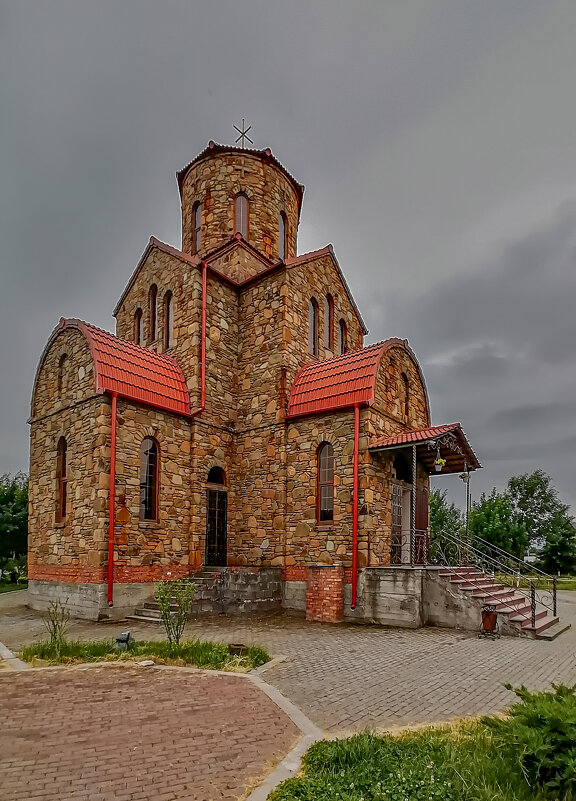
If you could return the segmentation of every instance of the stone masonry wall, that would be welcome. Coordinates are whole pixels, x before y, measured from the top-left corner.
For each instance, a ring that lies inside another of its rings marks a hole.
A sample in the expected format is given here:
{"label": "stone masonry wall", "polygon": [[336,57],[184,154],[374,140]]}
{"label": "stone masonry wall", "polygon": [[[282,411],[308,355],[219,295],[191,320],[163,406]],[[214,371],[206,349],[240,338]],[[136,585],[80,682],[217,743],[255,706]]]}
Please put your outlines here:
{"label": "stone masonry wall", "polygon": [[241,154],[237,153],[210,155],[190,168],[182,187],[182,251],[193,253],[193,231],[192,208],[197,201],[202,202],[201,243],[200,254],[206,255],[232,238],[236,232],[234,221],[234,198],[239,193],[244,193],[249,201],[248,234],[247,241],[271,260],[278,259],[279,214],[283,210],[287,217],[287,257],[295,256],[299,214],[297,197],[293,185],[281,170],[257,155],[247,152]]}

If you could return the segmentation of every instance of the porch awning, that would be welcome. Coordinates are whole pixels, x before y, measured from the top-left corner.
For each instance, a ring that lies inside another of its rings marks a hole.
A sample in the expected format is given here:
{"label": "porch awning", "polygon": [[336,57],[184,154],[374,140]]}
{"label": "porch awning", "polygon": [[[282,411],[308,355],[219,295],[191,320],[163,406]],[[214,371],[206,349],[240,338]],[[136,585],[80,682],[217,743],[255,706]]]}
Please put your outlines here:
{"label": "porch awning", "polygon": [[[449,474],[477,470],[481,466],[464,433],[459,423],[432,427],[416,430],[406,431],[390,437],[380,438],[371,442],[368,449],[374,452],[403,449],[417,445],[417,458],[429,473],[442,474]],[[445,462],[440,472],[436,473],[434,464],[438,453]]]}

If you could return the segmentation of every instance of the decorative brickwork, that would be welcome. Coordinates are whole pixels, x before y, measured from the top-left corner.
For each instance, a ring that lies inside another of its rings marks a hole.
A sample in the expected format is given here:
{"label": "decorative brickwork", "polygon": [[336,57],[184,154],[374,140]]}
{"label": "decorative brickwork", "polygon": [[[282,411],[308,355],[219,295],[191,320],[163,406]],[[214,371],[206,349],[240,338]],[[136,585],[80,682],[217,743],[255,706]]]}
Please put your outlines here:
{"label": "decorative brickwork", "polygon": [[342,565],[309,565],[307,569],[306,588],[306,619],[311,621],[337,623],[343,621],[343,595],[344,571]]}

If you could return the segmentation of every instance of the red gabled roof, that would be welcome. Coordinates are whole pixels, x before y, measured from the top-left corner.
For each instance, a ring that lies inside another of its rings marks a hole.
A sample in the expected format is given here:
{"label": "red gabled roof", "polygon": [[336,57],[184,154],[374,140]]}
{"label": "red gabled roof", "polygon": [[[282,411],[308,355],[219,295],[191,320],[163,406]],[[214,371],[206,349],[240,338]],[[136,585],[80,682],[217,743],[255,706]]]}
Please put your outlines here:
{"label": "red gabled roof", "polygon": [[295,417],[332,411],[357,405],[371,405],[374,400],[377,375],[381,359],[384,353],[394,347],[402,348],[412,359],[418,371],[426,400],[428,420],[430,415],[425,381],[417,360],[406,339],[390,338],[390,339],[333,358],[311,362],[304,366],[297,374],[293,382],[288,403],[287,417]]}
{"label": "red gabled roof", "polygon": [[121,397],[140,403],[183,415],[190,415],[190,398],[183,372],[174,359],[113,335],[80,320],[61,318],[60,328],[74,327],[80,330],[86,338],[93,360],[97,392],[117,393]]}
{"label": "red gabled roof", "polygon": [[377,344],[322,361],[315,361],[304,366],[294,378],[288,404],[288,417],[292,417],[329,411],[361,404],[365,405],[373,402],[377,372],[381,357],[386,347],[386,342]]}

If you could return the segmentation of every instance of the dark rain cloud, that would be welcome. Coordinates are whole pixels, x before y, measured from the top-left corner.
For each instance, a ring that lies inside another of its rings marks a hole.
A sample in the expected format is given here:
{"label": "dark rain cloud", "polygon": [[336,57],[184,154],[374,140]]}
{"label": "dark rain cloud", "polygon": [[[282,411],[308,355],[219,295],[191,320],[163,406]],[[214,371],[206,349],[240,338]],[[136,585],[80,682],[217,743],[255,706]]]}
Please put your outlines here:
{"label": "dark rain cloud", "polygon": [[[37,361],[48,335],[61,315],[81,317],[113,330],[110,313],[151,234],[179,246],[180,210],[174,174],[210,140],[233,141],[232,123],[248,119],[258,148],[268,146],[307,187],[299,236],[300,252],[332,243],[370,328],[369,342],[396,334],[409,339],[424,366],[436,422],[461,420],[486,469],[474,479],[474,492],[504,483],[510,474],[542,467],[550,472],[568,500],[576,502],[574,446],[576,246],[576,109],[571,102],[576,59],[573,41],[576,13],[573,1],[510,0],[495,5],[454,0],[344,3],[339,0],[295,0],[291,3],[167,0],[82,1],[0,0],[0,472],[27,468],[27,407]],[[454,479],[445,481],[459,499],[463,487]]]}

